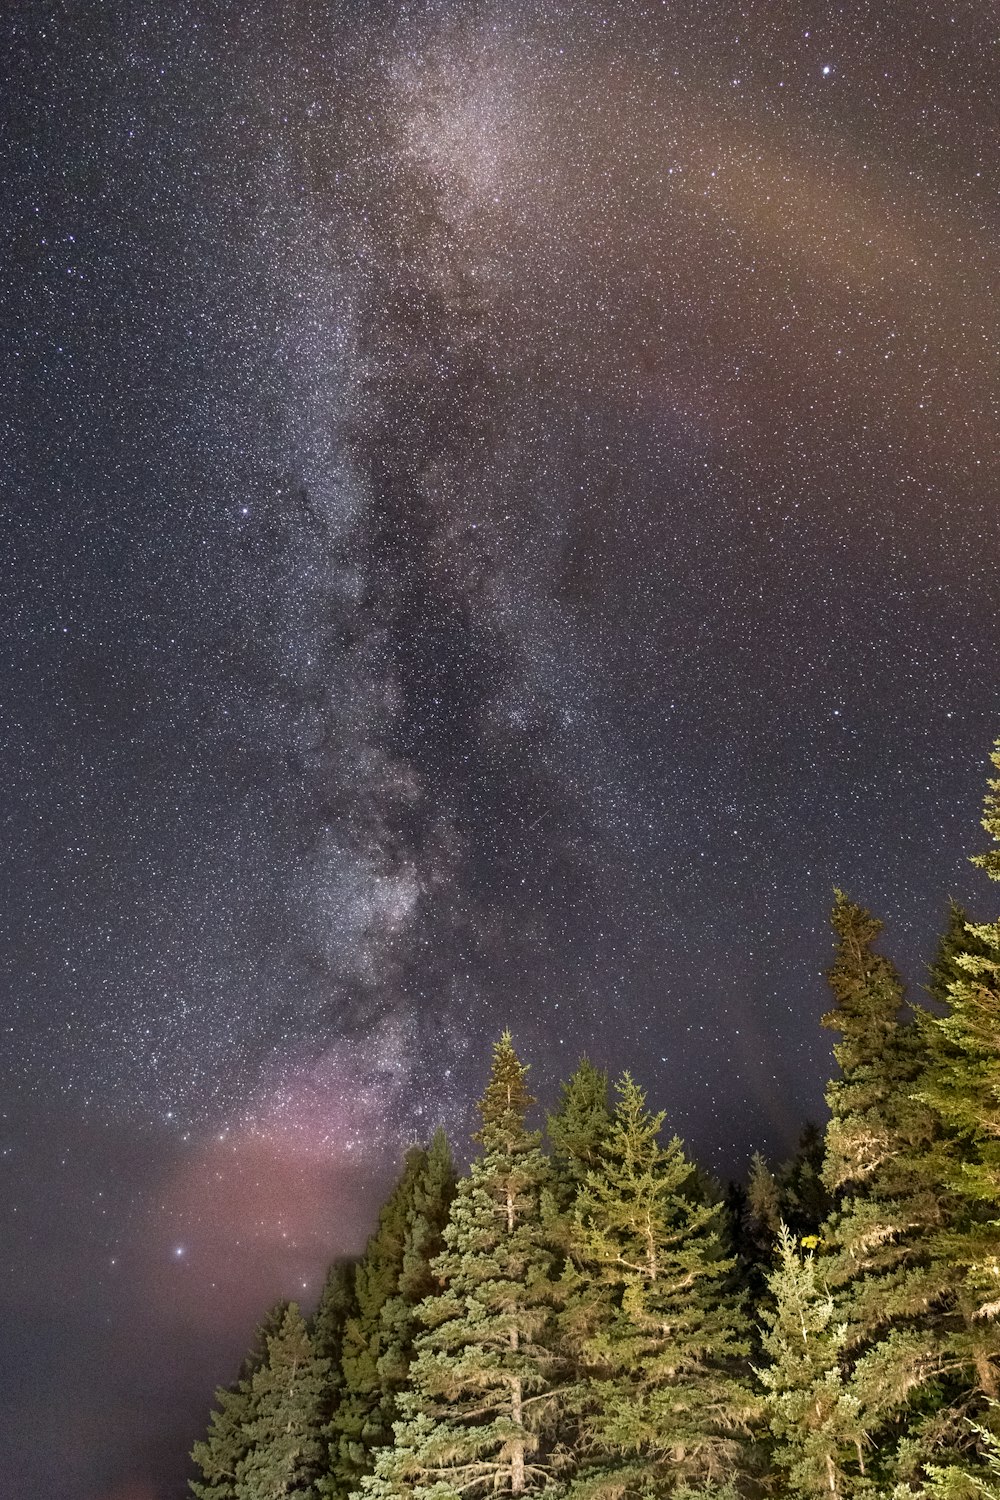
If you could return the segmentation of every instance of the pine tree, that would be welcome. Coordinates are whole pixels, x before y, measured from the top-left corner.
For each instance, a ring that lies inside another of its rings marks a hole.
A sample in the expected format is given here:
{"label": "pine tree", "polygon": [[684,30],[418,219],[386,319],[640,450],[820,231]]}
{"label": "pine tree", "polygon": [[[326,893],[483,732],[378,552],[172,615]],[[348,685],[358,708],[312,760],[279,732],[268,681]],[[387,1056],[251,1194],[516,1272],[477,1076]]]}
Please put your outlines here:
{"label": "pine tree", "polygon": [[925,1142],[932,1127],[926,1111],[913,1108],[909,1090],[921,1067],[920,1039],[913,1027],[907,1025],[902,984],[891,961],[875,951],[872,945],[883,929],[881,921],[837,891],[831,921],[838,940],[836,960],[828,976],[836,1006],[823,1017],[822,1024],[841,1035],[833,1050],[842,1074],[828,1086],[827,1099],[832,1117],[826,1133],[824,1176],[829,1191],[840,1194],[876,1188],[880,1197],[892,1196],[886,1190],[896,1175],[899,1146],[908,1146],[911,1138]]}
{"label": "pine tree", "polygon": [[832,1117],[827,1130],[824,1181],[839,1204],[821,1231],[823,1277],[834,1296],[836,1319],[845,1328],[840,1363],[868,1438],[859,1448],[856,1472],[848,1488],[915,1480],[921,1460],[938,1442],[939,1377],[949,1298],[934,1243],[947,1212],[931,1160],[938,1127],[934,1113],[914,1095],[927,1058],[922,1028],[913,1023],[896,969],[873,945],[883,928],[875,917],[837,891],[832,922],[838,941],[835,962],[828,977],[836,1004],[822,1022],[841,1036],[834,1050],[841,1072],[826,1091]]}
{"label": "pine tree", "polygon": [[801,1254],[795,1236],[782,1224],[778,1244],[779,1262],[769,1279],[770,1305],[762,1310],[767,1329],[762,1342],[769,1363],[758,1371],[766,1391],[765,1412],[775,1443],[772,1460],[784,1479],[784,1492],[808,1500],[843,1500],[851,1491],[851,1477],[858,1472],[864,1434],[858,1402],[850,1395],[840,1366],[847,1332],[845,1325],[837,1323],[833,1298],[820,1281],[813,1253]]}
{"label": "pine tree", "polygon": [[680,1494],[686,1486],[724,1483],[739,1472],[756,1402],[737,1372],[747,1348],[745,1323],[731,1287],[732,1264],[723,1254],[721,1205],[707,1201],[678,1138],[659,1144],[663,1116],[648,1113],[641,1089],[626,1074],[618,1086],[618,1098],[607,1142],[576,1203],[572,1253],[582,1279],[575,1295],[586,1296],[599,1312],[584,1349],[590,1367],[581,1435],[581,1471],[573,1492],[587,1497]]}
{"label": "pine tree", "polygon": [[321,1486],[324,1496],[344,1496],[356,1489],[362,1476],[370,1471],[372,1451],[391,1442],[397,1394],[406,1380],[416,1328],[414,1308],[435,1287],[428,1265],[439,1252],[456,1180],[446,1137],[439,1130],[429,1150],[415,1148],[408,1153],[401,1177],[381,1212],[377,1228],[354,1272],[353,1308],[345,1318],[341,1341],[342,1394],[328,1429],[330,1469]]}
{"label": "pine tree", "polygon": [[[992,778],[987,781],[988,789],[984,804],[984,811],[981,825],[991,837],[996,845],[1000,845],[1000,778]],[[972,863],[985,870],[991,879],[1000,880],[1000,846],[972,857]],[[997,738],[990,756],[993,766],[1000,772],[1000,738]]]}
{"label": "pine tree", "polygon": [[587,1058],[583,1058],[567,1082],[562,1085],[559,1108],[547,1118],[547,1131],[550,1144],[555,1197],[558,1208],[562,1211],[572,1204],[585,1181],[587,1173],[598,1166],[601,1149],[607,1138],[610,1127],[607,1075],[596,1068]]}
{"label": "pine tree", "polygon": [[781,1219],[797,1235],[807,1238],[816,1236],[833,1208],[832,1198],[823,1180],[825,1153],[825,1133],[813,1122],[807,1122],[801,1131],[792,1156],[779,1167],[776,1177],[779,1191]]}
{"label": "pine tree", "polygon": [[986,957],[990,946],[976,938],[974,925],[970,923],[967,912],[955,900],[949,900],[946,926],[939,940],[934,962],[929,967],[928,992],[943,1010],[949,1005],[951,984],[965,981],[968,972],[963,965],[963,955],[972,954]]}
{"label": "pine tree", "polygon": [[533,1101],[508,1032],[495,1047],[491,1077],[479,1106],[482,1123],[476,1137],[482,1151],[460,1183],[444,1235],[445,1247],[431,1268],[442,1290],[426,1298],[417,1311],[424,1330],[418,1334],[408,1389],[399,1397],[401,1416],[395,1426],[395,1445],[377,1454],[374,1474],[362,1480],[361,1493],[376,1500],[402,1496],[462,1496],[469,1500],[499,1492],[513,1495],[539,1493],[550,1487],[553,1460],[545,1441],[560,1363],[554,1344],[554,1255],[546,1240],[541,1199],[550,1182],[547,1164],[539,1149],[539,1135],[526,1129],[526,1114]]}
{"label": "pine tree", "polygon": [[417,1317],[417,1309],[424,1299],[438,1290],[438,1284],[431,1266],[444,1247],[444,1232],[457,1186],[455,1169],[449,1145],[443,1131],[438,1130],[425,1156],[423,1169],[416,1178],[406,1217],[401,1263],[396,1293],[381,1310],[382,1346],[378,1367],[383,1390],[389,1403],[383,1424],[384,1440],[391,1441],[391,1424],[395,1417],[393,1397],[406,1383],[415,1338],[421,1326]]}
{"label": "pine tree", "polygon": [[[951,1421],[943,1439],[961,1450],[970,1419],[991,1430],[998,1429],[997,1404],[1000,1399],[1000,1042],[1000,923],[971,924],[953,903],[947,932],[932,973],[932,991],[945,1005],[944,1015],[922,1014],[921,1026],[927,1049],[927,1063],[917,1088],[918,1097],[933,1110],[942,1125],[934,1144],[932,1165],[948,1212],[937,1233],[934,1246],[936,1262],[941,1268],[956,1313],[940,1352],[952,1376],[948,1411]],[[1000,782],[990,779],[983,826],[1000,843]],[[994,879],[1000,879],[1000,849],[972,857]],[[1000,768],[1000,740],[991,759]]]}
{"label": "pine tree", "polygon": [[754,1152],[751,1158],[743,1217],[746,1237],[754,1253],[754,1258],[766,1264],[771,1258],[779,1236],[781,1225],[781,1192],[777,1181],[761,1152]]}
{"label": "pine tree", "polygon": [[236,1500],[236,1479],[238,1465],[248,1452],[251,1442],[249,1431],[252,1414],[250,1383],[246,1381],[234,1386],[217,1390],[215,1407],[210,1416],[209,1428],[205,1440],[195,1443],[190,1456],[203,1477],[199,1481],[189,1480],[189,1487],[200,1500]]}
{"label": "pine tree", "polygon": [[200,1500],[236,1500],[237,1469],[252,1445],[250,1430],[255,1411],[251,1378],[267,1359],[268,1339],[281,1325],[289,1304],[279,1301],[258,1328],[250,1351],[244,1360],[236,1382],[232,1386],[216,1390],[216,1408],[211,1412],[208,1432],[205,1439],[195,1443],[191,1453],[192,1460],[201,1472],[201,1480],[189,1480],[189,1487]]}
{"label": "pine tree", "polygon": [[353,1272],[352,1308],[345,1318],[340,1343],[341,1396],[328,1431],[330,1446],[330,1474],[324,1481],[324,1493],[333,1496],[349,1494],[368,1467],[368,1456],[380,1425],[376,1419],[372,1445],[367,1442],[367,1425],[377,1410],[383,1394],[377,1366],[381,1350],[381,1317],[384,1306],[397,1292],[402,1262],[407,1207],[413,1185],[426,1157],[417,1147],[408,1153],[401,1176],[379,1214],[377,1226]]}
{"label": "pine tree", "polygon": [[[332,1425],[344,1401],[345,1381],[342,1363],[344,1334],[348,1318],[355,1312],[354,1282],[356,1265],[355,1261],[335,1261],[329,1268],[316,1310],[310,1325],[310,1333],[315,1353],[327,1362],[327,1372],[322,1410],[322,1426],[324,1442],[328,1448]],[[319,1481],[320,1492],[324,1493],[328,1479],[326,1473]],[[329,1469],[328,1461],[323,1468]]]}
{"label": "pine tree", "polygon": [[330,1265],[310,1328],[311,1336],[316,1353],[329,1361],[331,1366],[330,1389],[338,1389],[342,1381],[341,1362],[345,1327],[348,1319],[357,1312],[354,1291],[356,1262],[339,1260]]}
{"label": "pine tree", "polygon": [[752,1219],[756,1233],[776,1241],[780,1234],[781,1222],[781,1196],[779,1186],[762,1153],[754,1152],[751,1158],[747,1189],[747,1213]]}
{"label": "pine tree", "polygon": [[236,1500],[280,1500],[292,1494],[316,1500],[316,1483],[323,1457],[321,1426],[329,1363],[315,1353],[305,1321],[295,1303],[289,1304],[278,1330],[267,1338],[267,1360],[254,1374],[251,1381],[253,1416],[249,1427],[250,1447],[237,1466],[235,1492]]}

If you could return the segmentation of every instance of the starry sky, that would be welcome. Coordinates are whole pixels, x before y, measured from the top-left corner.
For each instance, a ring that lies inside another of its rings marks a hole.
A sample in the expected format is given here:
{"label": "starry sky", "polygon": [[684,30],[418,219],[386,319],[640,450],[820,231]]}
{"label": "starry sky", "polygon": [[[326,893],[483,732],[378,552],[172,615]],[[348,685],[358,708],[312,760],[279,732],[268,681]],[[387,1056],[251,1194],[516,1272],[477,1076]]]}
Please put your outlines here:
{"label": "starry sky", "polygon": [[255,0],[42,0],[4,12],[0,102],[3,551],[0,712],[2,847],[0,1118],[0,1466],[26,1500],[173,1500],[216,1382],[230,1379],[256,1319],[279,1294],[312,1300],[329,1259],[360,1247],[403,1146],[444,1121],[462,1152],[491,1041],[509,1023],[545,1102],[582,1051],[614,1072],[629,1065],[708,1168],[737,1174],[754,1147],[779,1155],[821,1105],[830,1041],[819,1029],[833,885],[876,908],[916,995],[949,892],[987,918],[995,895],[971,869],[990,745],[1000,731],[998,17],[974,0],[669,0]]}

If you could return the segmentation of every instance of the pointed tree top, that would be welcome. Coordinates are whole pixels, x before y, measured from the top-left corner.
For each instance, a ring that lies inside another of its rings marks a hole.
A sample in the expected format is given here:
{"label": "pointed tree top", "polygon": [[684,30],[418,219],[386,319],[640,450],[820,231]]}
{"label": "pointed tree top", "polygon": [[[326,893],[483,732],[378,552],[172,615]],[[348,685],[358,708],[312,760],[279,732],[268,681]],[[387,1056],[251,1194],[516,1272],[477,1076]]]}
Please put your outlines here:
{"label": "pointed tree top", "polygon": [[883,931],[884,925],[882,921],[852,899],[841,888],[834,888],[834,904],[831,915],[831,924],[842,943],[865,947],[872,943]]}
{"label": "pointed tree top", "polygon": [[[981,826],[989,833],[996,844],[1000,846],[1000,777],[989,779]],[[1000,847],[998,847],[984,853],[971,857],[971,863],[985,870],[993,880],[1000,880]],[[995,742],[990,757],[993,765],[1000,771],[1000,737]]]}
{"label": "pointed tree top", "polygon": [[554,1115],[549,1115],[549,1130],[554,1132],[560,1137],[573,1133],[583,1122],[593,1118],[607,1119],[607,1074],[596,1068],[589,1058],[581,1058],[570,1075],[559,1087],[559,1106]]}
{"label": "pointed tree top", "polygon": [[492,1125],[522,1125],[529,1109],[536,1102],[527,1089],[526,1080],[528,1069],[518,1058],[514,1048],[511,1032],[506,1030],[494,1047],[490,1078],[482,1098],[477,1105],[484,1127]]}
{"label": "pointed tree top", "polygon": [[[842,890],[836,890],[831,922],[838,941],[835,962],[826,975],[837,1006],[821,1018],[821,1025],[848,1035],[859,1025],[868,1026],[876,1019],[883,1024],[896,1024],[903,999],[902,981],[890,959],[872,949],[872,945],[883,930],[883,923],[868,910],[849,899]],[[842,1066],[845,1060],[837,1054]]]}

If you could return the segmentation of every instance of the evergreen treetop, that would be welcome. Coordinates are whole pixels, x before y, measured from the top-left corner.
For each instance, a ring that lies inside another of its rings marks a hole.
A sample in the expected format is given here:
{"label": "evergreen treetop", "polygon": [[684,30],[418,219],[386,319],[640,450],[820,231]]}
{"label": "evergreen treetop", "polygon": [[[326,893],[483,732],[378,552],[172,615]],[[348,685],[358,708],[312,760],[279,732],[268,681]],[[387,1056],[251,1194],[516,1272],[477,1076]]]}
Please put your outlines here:
{"label": "evergreen treetop", "polygon": [[[996,844],[1000,845],[1000,777],[988,779],[988,786],[981,826],[989,833]],[[992,880],[1000,880],[1000,847],[972,857],[972,863],[985,870]],[[993,766],[1000,772],[1000,738],[997,738],[990,756]]]}
{"label": "evergreen treetop", "polygon": [[445,1133],[438,1131],[429,1149],[413,1148],[407,1153],[402,1174],[380,1214],[378,1225],[354,1271],[350,1306],[341,1326],[338,1356],[339,1382],[338,1398],[326,1431],[330,1449],[329,1472],[320,1486],[324,1495],[343,1496],[356,1489],[362,1476],[371,1470],[373,1451],[391,1441],[392,1424],[396,1416],[396,1395],[406,1381],[416,1329],[415,1306],[436,1287],[429,1263],[441,1250],[441,1238],[454,1190],[455,1173]]}
{"label": "evergreen treetop", "polygon": [[218,1389],[215,1394],[216,1406],[210,1415],[209,1428],[205,1439],[195,1443],[191,1453],[192,1460],[201,1473],[201,1479],[189,1481],[189,1487],[198,1500],[236,1500],[237,1468],[252,1444],[250,1429],[257,1408],[252,1383],[255,1374],[267,1360],[269,1339],[280,1329],[289,1305],[282,1300],[276,1304],[257,1328],[251,1348],[242,1363],[237,1380],[232,1386]]}
{"label": "evergreen treetop", "polygon": [[587,1058],[583,1058],[569,1078],[562,1086],[558,1108],[548,1117],[547,1128],[556,1193],[560,1208],[569,1206],[585,1181],[587,1173],[598,1165],[601,1149],[607,1138],[610,1127],[607,1074],[597,1069]]}
{"label": "evergreen treetop", "polygon": [[739,1359],[747,1353],[746,1327],[732,1284],[733,1263],[723,1255],[721,1205],[705,1200],[696,1173],[677,1137],[660,1144],[664,1115],[647,1111],[644,1093],[627,1073],[617,1085],[617,1103],[599,1165],[589,1173],[575,1206],[572,1257],[579,1271],[573,1293],[594,1308],[596,1314],[583,1351],[589,1372],[581,1428],[581,1469],[573,1493],[590,1496],[673,1494],[690,1484],[722,1484],[739,1471],[757,1403],[738,1373]]}
{"label": "evergreen treetop", "polygon": [[521,1063],[515,1051],[511,1032],[507,1029],[494,1046],[491,1073],[485,1092],[476,1105],[483,1124],[473,1137],[487,1151],[501,1147],[506,1143],[509,1147],[518,1144],[527,1149],[528,1138],[523,1131],[527,1114],[536,1101],[527,1089],[527,1066]]}
{"label": "evergreen treetop", "polygon": [[403,1496],[428,1497],[537,1493],[550,1487],[554,1460],[546,1439],[561,1362],[555,1343],[554,1256],[544,1224],[541,1199],[548,1186],[548,1164],[540,1152],[537,1135],[526,1130],[525,1115],[531,1102],[509,1033],[494,1048],[493,1068],[479,1109],[484,1123],[477,1136],[483,1150],[459,1185],[444,1236],[444,1248],[430,1268],[440,1288],[418,1306],[420,1323],[408,1387],[400,1396],[394,1444],[377,1453],[374,1472],[362,1481],[362,1493],[377,1500]]}
{"label": "evergreen treetop", "polygon": [[766,1328],[762,1342],[770,1362],[758,1371],[766,1392],[765,1411],[774,1439],[773,1462],[785,1478],[785,1493],[807,1500],[844,1500],[863,1464],[864,1432],[859,1404],[847,1387],[841,1365],[847,1327],[837,1321],[834,1299],[820,1279],[813,1252],[803,1255],[793,1234],[782,1224],[778,1244],[779,1262],[769,1278],[770,1306],[763,1311]]}
{"label": "evergreen treetop", "polygon": [[279,1328],[267,1338],[267,1357],[251,1379],[253,1414],[248,1428],[250,1443],[236,1470],[235,1500],[279,1500],[292,1494],[316,1500],[316,1482],[322,1470],[324,1446],[320,1437],[329,1363],[315,1353],[306,1324],[295,1302],[287,1306]]}

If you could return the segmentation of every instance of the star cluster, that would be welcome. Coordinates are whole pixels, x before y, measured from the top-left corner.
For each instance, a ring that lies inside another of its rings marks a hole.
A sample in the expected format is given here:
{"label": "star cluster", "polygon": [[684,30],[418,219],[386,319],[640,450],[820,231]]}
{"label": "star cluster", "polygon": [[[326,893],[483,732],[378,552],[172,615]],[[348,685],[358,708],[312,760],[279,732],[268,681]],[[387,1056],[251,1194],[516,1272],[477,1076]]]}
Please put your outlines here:
{"label": "star cluster", "polygon": [[255,1316],[277,1295],[313,1296],[327,1260],[359,1246],[402,1144],[443,1120],[462,1141],[490,1039],[509,1023],[545,1101],[579,1054],[635,1071],[708,1167],[737,1172],[753,1148],[780,1152],[822,1103],[825,915],[835,883],[886,916],[895,955],[918,986],[948,892],[984,902],[963,857],[974,849],[987,750],[1000,724],[996,29],[987,7],[690,1],[674,4],[306,0],[67,7],[54,1],[5,16],[2,442],[8,517],[2,716],[6,882],[3,1155],[15,1361],[0,1390],[12,1434],[30,1432],[37,1408],[66,1405],[81,1359],[102,1370],[47,1455],[17,1437],[5,1463],[32,1492],[95,1500],[173,1484],[214,1380],[229,1378]]}

